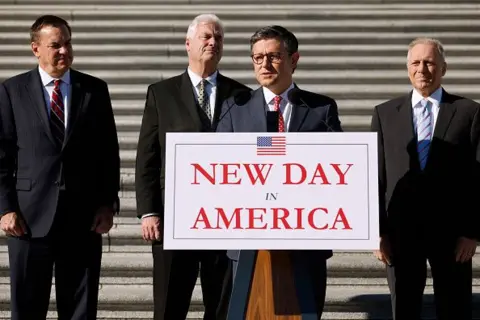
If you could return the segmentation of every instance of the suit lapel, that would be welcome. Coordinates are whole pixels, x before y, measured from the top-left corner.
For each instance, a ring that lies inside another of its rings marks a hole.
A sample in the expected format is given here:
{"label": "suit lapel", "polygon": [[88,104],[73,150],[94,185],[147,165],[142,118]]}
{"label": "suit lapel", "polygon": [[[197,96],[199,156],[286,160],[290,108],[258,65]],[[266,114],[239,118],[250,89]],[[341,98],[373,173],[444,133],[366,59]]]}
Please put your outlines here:
{"label": "suit lapel", "polygon": [[249,116],[247,119],[251,122],[252,131],[261,132],[267,132],[266,111],[268,108],[264,96],[262,86],[252,93],[252,97],[248,104]]}
{"label": "suit lapel", "polygon": [[47,107],[45,103],[45,98],[44,94],[43,87],[38,69],[36,68],[30,72],[30,78],[29,82],[25,85],[30,99],[34,106],[34,108],[40,118],[49,139],[55,144],[57,144],[53,136],[50,128],[50,124]]}
{"label": "suit lapel", "polygon": [[78,74],[74,69],[70,71],[71,92],[70,105],[67,122],[67,130],[66,135],[63,146],[64,148],[67,143],[80,119],[81,112],[83,111],[85,105],[87,105],[89,101],[90,94],[88,94],[83,87]]}
{"label": "suit lapel", "polygon": [[202,125],[198,112],[194,94],[192,84],[189,76],[186,70],[180,78],[180,82],[178,83],[178,87],[180,99],[187,109],[192,119],[197,127],[202,127]]}
{"label": "suit lapel", "polygon": [[[294,105],[292,102],[292,110],[291,117],[288,129],[289,132],[297,132],[301,131],[301,128],[306,118],[309,111],[309,106],[305,105]],[[308,101],[305,102],[309,105],[313,107],[311,103]]]}
{"label": "suit lapel", "polygon": [[443,89],[442,100],[439,109],[438,118],[435,125],[434,134],[434,138],[443,139],[445,135],[453,117],[456,111],[456,106],[451,102],[450,95]]}

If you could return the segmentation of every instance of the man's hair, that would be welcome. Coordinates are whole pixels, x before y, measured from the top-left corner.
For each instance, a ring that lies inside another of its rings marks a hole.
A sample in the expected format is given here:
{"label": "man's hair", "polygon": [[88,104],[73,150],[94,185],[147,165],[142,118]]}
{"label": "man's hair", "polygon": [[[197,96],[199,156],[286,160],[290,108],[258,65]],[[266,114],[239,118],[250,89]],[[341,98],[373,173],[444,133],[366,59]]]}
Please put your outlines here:
{"label": "man's hair", "polygon": [[442,61],[444,62],[446,61],[446,57],[444,48],[441,42],[437,39],[424,37],[414,39],[408,46],[407,61],[408,64],[409,55],[412,48],[419,44],[424,44],[433,45],[436,49]]}
{"label": "man's hair", "polygon": [[66,20],[54,15],[43,15],[36,19],[36,20],[32,25],[30,29],[30,38],[31,42],[37,42],[38,40],[38,35],[41,30],[45,27],[54,27],[59,28],[63,26],[64,26],[68,29],[70,36],[71,34],[71,28]]}
{"label": "man's hair", "polygon": [[298,52],[298,41],[294,34],[285,28],[277,25],[269,26],[258,29],[252,36],[250,40],[250,48],[252,49],[255,43],[261,40],[276,39],[284,42],[285,48],[289,55],[291,55]]}
{"label": "man's hair", "polygon": [[186,38],[190,39],[195,36],[196,30],[198,25],[202,23],[213,23],[217,25],[220,29],[223,37],[224,32],[224,28],[223,24],[219,18],[214,14],[202,14],[195,17],[190,24],[187,30]]}

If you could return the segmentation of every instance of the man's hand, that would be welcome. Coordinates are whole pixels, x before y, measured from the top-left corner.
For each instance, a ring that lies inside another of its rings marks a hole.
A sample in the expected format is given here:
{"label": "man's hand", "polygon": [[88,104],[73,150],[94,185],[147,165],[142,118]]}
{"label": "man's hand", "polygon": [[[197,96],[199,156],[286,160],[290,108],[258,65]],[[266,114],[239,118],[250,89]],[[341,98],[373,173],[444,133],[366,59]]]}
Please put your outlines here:
{"label": "man's hand", "polygon": [[109,232],[113,225],[113,220],[114,212],[113,208],[108,208],[110,207],[103,206],[98,209],[93,222],[91,230],[94,231],[99,234],[104,234]]}
{"label": "man's hand", "polygon": [[456,262],[464,263],[470,260],[476,252],[477,242],[475,239],[470,239],[465,237],[461,237],[457,240],[457,244],[455,252],[456,258]]}
{"label": "man's hand", "polygon": [[161,225],[160,218],[157,216],[149,216],[141,219],[142,235],[143,239],[147,241],[152,241],[157,240],[157,241],[161,239]]}
{"label": "man's hand", "polygon": [[24,222],[19,216],[16,212],[10,212],[3,215],[0,220],[0,227],[7,235],[19,237],[25,235],[27,232],[27,230]]}
{"label": "man's hand", "polygon": [[385,263],[386,264],[391,265],[391,261],[392,256],[391,247],[389,240],[385,237],[381,237],[380,242],[380,250],[378,250],[374,251],[374,255],[378,258],[377,259]]}

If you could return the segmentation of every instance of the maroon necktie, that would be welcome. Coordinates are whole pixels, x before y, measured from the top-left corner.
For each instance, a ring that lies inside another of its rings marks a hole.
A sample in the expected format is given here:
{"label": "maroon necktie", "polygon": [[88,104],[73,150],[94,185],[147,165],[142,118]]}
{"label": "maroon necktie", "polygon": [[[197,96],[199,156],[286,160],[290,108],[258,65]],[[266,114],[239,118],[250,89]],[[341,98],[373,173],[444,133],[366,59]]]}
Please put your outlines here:
{"label": "maroon necktie", "polygon": [[54,80],[54,88],[52,94],[50,114],[50,120],[51,130],[53,135],[58,142],[61,147],[64,141],[65,135],[65,122],[64,107],[63,100],[61,92],[60,87],[61,80]]}
{"label": "maroon necktie", "polygon": [[278,132],[285,132],[285,128],[284,119],[282,113],[280,109],[280,104],[282,97],[280,96],[275,96],[274,99],[274,111],[277,111],[279,115],[278,120]]}

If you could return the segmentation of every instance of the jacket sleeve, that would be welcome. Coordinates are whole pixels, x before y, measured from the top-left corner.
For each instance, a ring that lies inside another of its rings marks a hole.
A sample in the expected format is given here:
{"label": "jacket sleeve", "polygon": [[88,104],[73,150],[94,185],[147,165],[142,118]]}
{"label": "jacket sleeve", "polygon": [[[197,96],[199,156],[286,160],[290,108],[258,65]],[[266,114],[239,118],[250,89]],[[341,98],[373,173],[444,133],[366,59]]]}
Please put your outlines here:
{"label": "jacket sleeve", "polygon": [[157,98],[154,91],[151,86],[148,89],[145,107],[142,121],[137,149],[135,179],[137,210],[137,214],[139,218],[146,214],[152,214],[159,215],[163,222],[164,210],[162,201],[161,170],[162,166],[161,159],[161,146],[159,140],[159,116],[157,106]]}
{"label": "jacket sleeve", "polygon": [[380,237],[388,235],[387,224],[386,195],[386,180],[385,163],[384,150],[382,129],[377,106],[375,107],[371,123],[371,131],[377,133],[377,137],[378,141],[377,145],[378,151],[378,175],[379,207]]}
{"label": "jacket sleeve", "polygon": [[16,162],[17,152],[16,132],[14,118],[10,98],[4,84],[0,84],[0,216],[9,212],[17,211],[18,205],[15,183]]}

